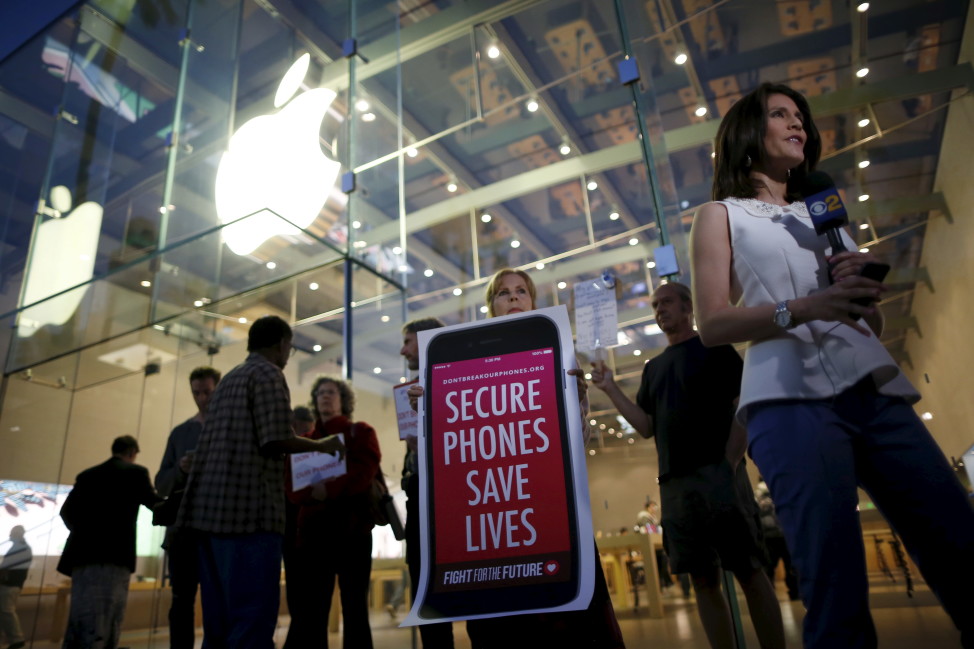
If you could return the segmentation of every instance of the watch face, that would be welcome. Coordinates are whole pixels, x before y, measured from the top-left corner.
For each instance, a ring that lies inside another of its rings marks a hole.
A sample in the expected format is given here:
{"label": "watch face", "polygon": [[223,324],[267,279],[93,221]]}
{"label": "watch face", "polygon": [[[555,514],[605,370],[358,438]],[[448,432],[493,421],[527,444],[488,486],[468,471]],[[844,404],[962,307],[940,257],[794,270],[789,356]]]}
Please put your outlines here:
{"label": "watch face", "polygon": [[774,317],[775,324],[783,328],[788,328],[792,321],[792,316],[789,310],[780,310],[775,312]]}

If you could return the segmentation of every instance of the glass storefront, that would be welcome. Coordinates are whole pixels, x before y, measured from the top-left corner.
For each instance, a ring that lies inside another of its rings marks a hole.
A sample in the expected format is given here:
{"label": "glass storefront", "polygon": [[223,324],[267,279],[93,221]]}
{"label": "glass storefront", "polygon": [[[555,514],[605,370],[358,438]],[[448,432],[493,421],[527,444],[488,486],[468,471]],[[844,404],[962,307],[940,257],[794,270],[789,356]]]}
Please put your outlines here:
{"label": "glass storefront", "polygon": [[[139,461],[155,473],[170,429],[195,412],[186,380],[193,367],[210,364],[225,372],[243,360],[248,323],[268,313],[293,323],[297,353],[286,372],[296,406],[305,402],[318,374],[345,375],[357,389],[359,416],[378,429],[388,483],[396,485],[403,464],[390,388],[409,377],[399,351],[404,321],[435,316],[450,324],[483,318],[483,284],[495,270],[512,265],[532,272],[540,305],[572,304],[572,284],[609,273],[618,284],[620,338],[611,355],[624,390],[634,394],[643,362],[665,344],[648,303],[652,288],[663,279],[655,262],[659,246],[673,245],[679,269],[667,277],[689,283],[687,240],[693,211],[710,197],[712,143],[718,121],[736,99],[765,79],[790,83],[809,95],[826,147],[823,165],[844,190],[857,241],[897,268],[895,294],[883,305],[890,328],[883,342],[921,378],[927,369],[910,351],[920,333],[913,295],[932,286],[924,244],[926,224],[951,212],[935,180],[952,92],[968,83],[958,60],[967,3],[891,1],[863,32],[854,13],[810,2],[489,0],[384,1],[104,0],[82,3],[35,34],[0,62],[0,344],[4,373],[0,420],[0,536],[29,517],[36,561],[21,602],[34,638],[56,637],[65,580],[53,570],[64,536],[52,531],[58,505],[78,472],[104,460],[116,435],[136,434],[143,449]],[[150,632],[150,646],[165,646],[166,595],[158,528],[142,525],[130,633]],[[641,450],[607,403],[595,400],[591,417],[601,427],[591,450],[641,466],[639,480],[655,478],[655,451]],[[632,518],[612,488],[592,483],[608,513]],[[869,86],[854,78],[852,67],[873,60]],[[596,512],[596,528],[617,529],[607,512]],[[920,19],[928,3],[939,8],[935,19]]]}

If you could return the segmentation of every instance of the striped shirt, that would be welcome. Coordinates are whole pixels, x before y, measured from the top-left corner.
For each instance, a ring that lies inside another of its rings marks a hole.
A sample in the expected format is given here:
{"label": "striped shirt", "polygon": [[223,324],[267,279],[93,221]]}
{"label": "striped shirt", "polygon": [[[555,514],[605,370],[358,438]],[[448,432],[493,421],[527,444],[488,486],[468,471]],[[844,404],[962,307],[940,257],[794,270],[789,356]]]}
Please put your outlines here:
{"label": "striped shirt", "polygon": [[284,460],[282,455],[263,456],[259,448],[268,443],[292,438],[290,394],[283,371],[259,354],[251,353],[244,363],[231,370],[219,383],[209,405],[206,421],[197,446],[191,471],[175,526],[219,534],[242,534],[266,531],[283,533],[285,524]]}

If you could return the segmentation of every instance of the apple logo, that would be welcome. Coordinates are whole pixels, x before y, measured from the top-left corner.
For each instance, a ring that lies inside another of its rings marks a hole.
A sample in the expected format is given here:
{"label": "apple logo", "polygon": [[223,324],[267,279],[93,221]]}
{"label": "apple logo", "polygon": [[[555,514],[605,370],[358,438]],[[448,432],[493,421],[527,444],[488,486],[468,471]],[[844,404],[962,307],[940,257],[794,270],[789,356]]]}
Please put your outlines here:
{"label": "apple logo", "polygon": [[268,239],[276,235],[293,234],[310,225],[318,216],[338,176],[340,164],[324,155],[319,143],[319,132],[322,120],[337,94],[333,90],[318,88],[304,92],[288,102],[301,85],[310,65],[310,55],[306,53],[295,62],[284,76],[275,97],[275,108],[284,107],[276,113],[259,116],[248,121],[236,131],[219,163],[215,185],[215,199],[217,214],[224,225],[223,237],[230,249],[239,256],[249,254]]}
{"label": "apple logo", "polygon": [[[49,208],[41,204],[40,213],[53,217],[37,226],[26,272],[26,280],[20,302],[20,307],[27,306],[20,314],[17,326],[18,337],[31,337],[37,330],[46,325],[63,325],[76,311],[87,289],[87,285],[79,286],[92,279],[104,208],[99,204],[89,200],[71,212],[73,199],[70,190],[62,185],[51,188]],[[74,290],[58,295],[72,287],[79,287]]]}

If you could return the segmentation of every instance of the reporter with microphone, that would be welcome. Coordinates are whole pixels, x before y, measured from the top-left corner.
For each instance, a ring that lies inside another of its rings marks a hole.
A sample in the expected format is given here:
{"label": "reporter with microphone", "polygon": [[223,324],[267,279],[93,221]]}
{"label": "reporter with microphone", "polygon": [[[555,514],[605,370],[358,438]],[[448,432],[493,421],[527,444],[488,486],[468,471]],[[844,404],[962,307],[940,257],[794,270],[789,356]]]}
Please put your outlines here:
{"label": "reporter with microphone", "polygon": [[974,511],[945,457],[910,405],[921,398],[879,341],[884,319],[875,302],[886,289],[880,281],[887,269],[868,253],[860,253],[843,227],[847,219],[837,192],[827,176],[814,172],[822,147],[805,98],[787,86],[766,83],[736,102],[723,119],[717,133],[713,201],[701,207],[695,216],[690,241],[694,300],[699,334],[705,345],[747,342],[738,416],[747,428],[750,453],[768,483],[800,580],[799,589],[807,610],[802,629],[805,648],[876,648],[877,639],[869,608],[864,546],[857,508],[857,487],[863,488],[903,540],[925,579],[959,629],[963,647],[974,648],[974,540]]}

